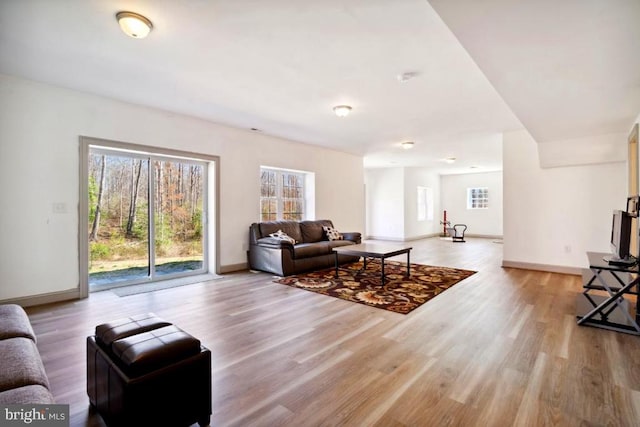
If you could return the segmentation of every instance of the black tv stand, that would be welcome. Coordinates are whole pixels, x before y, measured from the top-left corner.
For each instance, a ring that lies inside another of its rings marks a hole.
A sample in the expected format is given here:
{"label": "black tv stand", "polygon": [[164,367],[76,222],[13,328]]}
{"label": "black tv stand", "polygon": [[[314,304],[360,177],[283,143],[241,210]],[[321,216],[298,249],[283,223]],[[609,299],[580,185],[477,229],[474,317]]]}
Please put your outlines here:
{"label": "black tv stand", "polygon": [[603,260],[607,262],[609,264],[615,266],[620,266],[629,267],[633,266],[637,263],[637,259],[634,257],[622,258],[618,258],[613,255],[608,255],[603,257]]}
{"label": "black tv stand", "polygon": [[[608,258],[610,254],[593,252],[587,252],[589,267],[592,273],[591,279],[583,285],[584,289],[583,294],[592,306],[587,314],[577,316],[579,325],[592,326],[640,336],[640,270],[637,266],[616,266],[602,260]],[[624,295],[635,295],[635,316],[631,313],[625,301]],[[591,291],[607,291],[603,301],[592,298]],[[619,323],[609,318],[616,309],[623,317],[623,323]],[[603,276],[606,271],[615,281],[606,280]]]}

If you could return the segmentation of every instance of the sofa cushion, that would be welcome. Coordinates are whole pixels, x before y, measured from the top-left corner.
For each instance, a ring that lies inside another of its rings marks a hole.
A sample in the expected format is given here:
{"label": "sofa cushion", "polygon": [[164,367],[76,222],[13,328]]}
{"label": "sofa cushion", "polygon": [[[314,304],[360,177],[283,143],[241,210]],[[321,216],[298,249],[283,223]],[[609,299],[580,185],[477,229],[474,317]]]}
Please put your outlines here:
{"label": "sofa cushion", "polygon": [[331,250],[329,245],[330,241],[321,241],[323,242],[309,243],[305,243],[299,244],[294,247],[294,259],[300,259],[319,256],[327,255],[331,253]]}
{"label": "sofa cushion", "polygon": [[310,243],[322,241],[327,239],[323,227],[333,227],[332,221],[328,220],[317,220],[311,221],[309,220],[300,222],[300,228],[302,236],[302,243]]}
{"label": "sofa cushion", "polygon": [[26,313],[21,306],[13,304],[5,304],[0,306],[0,340],[15,337],[23,337],[32,339],[34,342],[37,340]]}
{"label": "sofa cushion", "polygon": [[53,397],[49,390],[41,385],[28,385],[0,392],[0,404],[4,405],[13,404],[51,404],[55,402]]}
{"label": "sofa cushion", "polygon": [[28,338],[17,337],[0,341],[0,355],[2,355],[2,361],[0,369],[0,391],[4,391],[13,388],[36,384],[49,388],[48,380],[38,351],[35,342]]}
{"label": "sofa cushion", "polygon": [[270,221],[268,222],[263,222],[259,224],[261,235],[262,237],[266,237],[280,230],[299,242],[303,241],[302,235],[300,229],[299,223],[295,221]]}

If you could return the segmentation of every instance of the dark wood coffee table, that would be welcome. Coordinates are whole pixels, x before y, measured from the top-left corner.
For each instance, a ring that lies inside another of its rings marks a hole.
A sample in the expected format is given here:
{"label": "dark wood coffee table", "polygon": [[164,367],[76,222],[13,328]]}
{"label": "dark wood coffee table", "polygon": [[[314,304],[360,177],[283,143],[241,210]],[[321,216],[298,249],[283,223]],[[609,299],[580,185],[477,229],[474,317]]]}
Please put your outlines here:
{"label": "dark wood coffee table", "polygon": [[335,256],[335,277],[338,278],[339,269],[338,256],[339,254],[355,256],[359,256],[364,258],[364,263],[362,271],[366,270],[367,262],[367,258],[376,258],[381,260],[381,276],[382,286],[385,282],[385,268],[384,259],[406,253],[407,255],[407,269],[406,276],[410,277],[410,252],[412,248],[404,245],[388,243],[364,243],[333,248]]}

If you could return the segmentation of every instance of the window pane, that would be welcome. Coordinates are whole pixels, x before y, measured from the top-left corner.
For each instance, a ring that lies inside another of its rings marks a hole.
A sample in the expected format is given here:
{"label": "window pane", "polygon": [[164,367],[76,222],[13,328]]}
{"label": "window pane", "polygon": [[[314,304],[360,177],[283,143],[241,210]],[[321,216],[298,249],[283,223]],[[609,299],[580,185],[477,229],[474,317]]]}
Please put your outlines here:
{"label": "window pane", "polygon": [[195,270],[204,270],[204,239],[206,228],[204,202],[206,191],[206,163],[152,155],[138,152],[122,152],[106,147],[89,147],[88,182],[89,257],[88,276],[89,291],[102,290],[116,285],[154,282],[162,275],[184,276]]}
{"label": "window pane", "polygon": [[261,173],[261,197],[275,197],[276,189],[276,180],[274,171],[265,171],[264,169]]}
{"label": "window pane", "polygon": [[116,155],[92,154],[89,160],[89,249],[89,285],[93,286],[149,278],[148,190],[147,181],[149,163],[146,159],[132,158]]}
{"label": "window pane", "polygon": [[203,166],[177,161],[153,161],[153,176],[155,183],[154,223],[155,227],[155,271],[158,276],[203,269],[204,252],[203,213],[202,203],[204,198],[202,184],[204,173]]}
{"label": "window pane", "polygon": [[275,199],[269,198],[262,198],[261,201],[261,221],[267,221],[276,220],[277,202]]}

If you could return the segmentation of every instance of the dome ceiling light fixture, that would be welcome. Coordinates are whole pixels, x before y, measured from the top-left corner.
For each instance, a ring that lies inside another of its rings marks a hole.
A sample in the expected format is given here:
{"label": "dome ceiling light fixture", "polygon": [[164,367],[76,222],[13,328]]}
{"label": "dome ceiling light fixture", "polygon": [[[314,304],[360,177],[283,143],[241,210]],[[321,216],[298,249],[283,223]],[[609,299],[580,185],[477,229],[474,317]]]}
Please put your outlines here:
{"label": "dome ceiling light fixture", "polygon": [[406,141],[401,143],[401,147],[406,150],[413,148],[415,143],[412,141]]}
{"label": "dome ceiling light fixture", "polygon": [[345,105],[339,105],[334,107],[333,106],[333,110],[337,117],[346,117],[351,112],[352,108],[351,106]]}
{"label": "dome ceiling light fixture", "polygon": [[136,13],[125,11],[121,11],[116,14],[116,17],[121,28],[124,33],[133,38],[141,39],[146,37],[153,28],[151,21],[142,15]]}
{"label": "dome ceiling light fixture", "polygon": [[456,159],[455,157],[447,157],[449,158],[445,158],[444,161],[449,164],[455,163]]}

